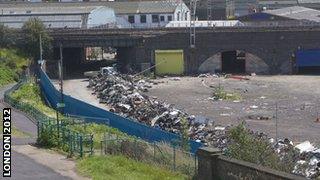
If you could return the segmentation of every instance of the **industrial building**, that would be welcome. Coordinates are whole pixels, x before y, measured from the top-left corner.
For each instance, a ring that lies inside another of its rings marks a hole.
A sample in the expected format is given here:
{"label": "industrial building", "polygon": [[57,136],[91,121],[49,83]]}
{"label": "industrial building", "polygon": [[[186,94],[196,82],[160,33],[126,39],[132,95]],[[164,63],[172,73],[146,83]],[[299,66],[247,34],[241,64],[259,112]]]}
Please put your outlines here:
{"label": "industrial building", "polygon": [[319,24],[320,22],[320,11],[318,10],[308,8],[299,6],[291,6],[293,7],[289,7],[272,10],[266,10],[261,12],[249,14],[249,15],[244,16],[237,18],[241,21],[246,22],[254,22],[260,24],[268,24],[272,23],[274,25],[280,25],[278,26],[289,24],[308,25]]}
{"label": "industrial building", "polygon": [[60,6],[62,7],[52,6],[35,7],[31,6],[19,6],[17,7],[1,7],[0,23],[11,28],[21,28],[25,22],[32,18],[38,18],[44,23],[46,27],[51,28],[89,28],[105,26],[116,26],[116,21],[115,14],[113,9],[102,6],[80,7],[68,7]]}
{"label": "industrial building", "polygon": [[[120,2],[101,1],[97,2],[67,2],[59,3],[57,2],[53,3],[49,2],[35,3],[30,3],[26,2],[1,4],[0,11],[3,10],[2,16],[7,16],[0,21],[9,24],[10,20],[10,17],[23,16],[26,18],[36,13],[44,15],[48,14],[49,15],[55,14],[55,18],[59,14],[65,16],[59,20],[71,18],[73,20],[68,20],[71,24],[75,23],[69,21],[77,21],[79,26],[80,19],[83,24],[81,27],[85,27],[85,18],[86,14],[91,15],[91,19],[94,21],[100,21],[100,18],[108,19],[109,24],[114,22],[114,13],[115,15],[116,23],[118,28],[142,28],[163,27],[170,21],[190,21],[190,10],[183,1],[144,1]],[[95,16],[98,12],[97,7],[106,7],[98,13],[104,11],[104,15]],[[14,11],[20,11],[18,13]],[[78,17],[72,17],[76,15]],[[11,24],[15,24],[13,21]],[[9,13],[14,12],[16,13]]]}

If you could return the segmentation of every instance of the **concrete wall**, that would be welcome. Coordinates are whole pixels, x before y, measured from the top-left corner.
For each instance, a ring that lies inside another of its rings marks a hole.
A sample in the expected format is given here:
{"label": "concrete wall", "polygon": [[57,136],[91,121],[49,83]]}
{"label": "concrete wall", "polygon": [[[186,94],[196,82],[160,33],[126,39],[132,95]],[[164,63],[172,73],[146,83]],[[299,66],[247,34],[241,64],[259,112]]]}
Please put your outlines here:
{"label": "concrete wall", "polygon": [[253,180],[257,179],[262,180],[293,180],[291,179],[300,180],[305,179],[305,178],[291,174],[275,170],[261,166],[251,163],[238,160],[224,156],[219,149],[204,147],[206,148],[200,148],[197,153],[198,157],[198,175],[197,179],[202,180],[209,180],[222,179],[235,180],[242,179]]}

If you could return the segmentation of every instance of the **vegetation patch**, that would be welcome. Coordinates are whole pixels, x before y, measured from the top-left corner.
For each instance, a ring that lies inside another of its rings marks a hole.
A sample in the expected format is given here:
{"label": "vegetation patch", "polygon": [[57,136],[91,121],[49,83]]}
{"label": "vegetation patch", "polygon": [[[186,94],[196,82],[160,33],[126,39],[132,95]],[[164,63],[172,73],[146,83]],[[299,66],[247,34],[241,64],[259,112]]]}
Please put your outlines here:
{"label": "vegetation patch", "polygon": [[168,170],[146,164],[130,159],[126,158],[122,156],[93,156],[82,159],[78,161],[77,166],[78,170],[84,175],[91,177],[95,180],[106,179],[125,179],[138,180],[142,179],[146,180],[150,179],[154,180],[161,179],[161,180],[166,179],[170,180],[181,179],[187,179],[187,177],[181,174],[168,171]]}
{"label": "vegetation patch", "polygon": [[272,146],[268,141],[268,140],[263,137],[256,136],[251,133],[250,130],[246,129],[243,123],[231,129],[229,133],[230,143],[227,150],[226,155],[227,155],[233,158],[253,163],[257,164],[274,169],[290,173],[294,166],[294,152],[287,153],[286,157],[280,158],[278,154],[277,154]]}
{"label": "vegetation patch", "polygon": [[27,59],[16,50],[14,49],[8,50],[10,49],[0,49],[0,87],[15,82],[19,80],[19,76],[21,75],[23,70],[27,67],[27,63],[28,63]]}
{"label": "vegetation patch", "polygon": [[56,111],[53,109],[47,106],[41,97],[41,92],[39,86],[32,82],[28,82],[24,84],[20,87],[20,88],[12,93],[11,92],[11,97],[16,100],[20,102],[26,103],[30,105],[44,113],[46,115],[50,117],[56,117]]}
{"label": "vegetation patch", "polygon": [[214,89],[213,96],[214,100],[229,100],[233,101],[236,100],[241,100],[242,98],[240,94],[233,92],[229,92],[225,91],[223,87],[219,86]]}

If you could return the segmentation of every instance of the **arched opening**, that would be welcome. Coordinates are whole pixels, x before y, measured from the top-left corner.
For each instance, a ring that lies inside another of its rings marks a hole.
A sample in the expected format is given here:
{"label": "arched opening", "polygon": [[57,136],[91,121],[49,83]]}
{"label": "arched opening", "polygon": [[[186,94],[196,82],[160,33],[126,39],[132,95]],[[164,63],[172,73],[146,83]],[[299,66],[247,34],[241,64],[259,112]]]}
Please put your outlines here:
{"label": "arched opening", "polygon": [[198,69],[200,73],[221,73],[242,74],[248,74],[252,73],[261,74],[269,74],[269,66],[259,57],[249,52],[244,51],[240,50],[234,50],[230,51],[225,51],[217,53],[208,58],[200,65]]}
{"label": "arched opening", "polygon": [[222,52],[221,57],[222,67],[221,65],[221,70],[223,73],[227,73],[244,74],[246,71],[246,62],[245,53],[242,51],[224,51],[226,52]]}

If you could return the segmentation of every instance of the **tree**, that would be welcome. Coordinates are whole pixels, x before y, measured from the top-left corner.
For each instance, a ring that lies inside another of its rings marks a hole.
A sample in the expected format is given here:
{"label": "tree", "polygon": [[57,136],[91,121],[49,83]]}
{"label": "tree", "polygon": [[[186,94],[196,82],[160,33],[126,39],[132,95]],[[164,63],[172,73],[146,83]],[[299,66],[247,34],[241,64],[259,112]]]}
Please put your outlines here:
{"label": "tree", "polygon": [[2,24],[0,24],[0,48],[2,48],[9,47],[15,44],[16,40],[13,30],[10,29]]}
{"label": "tree", "polygon": [[44,57],[48,57],[51,53],[52,48],[51,45],[52,38],[51,38],[46,30],[45,26],[41,21],[40,19],[36,18],[31,18],[23,25],[22,29],[24,36],[23,50],[24,50],[27,55],[35,60],[38,60],[40,56],[40,50],[39,46],[40,36],[41,35],[42,44],[43,50],[43,55]]}

